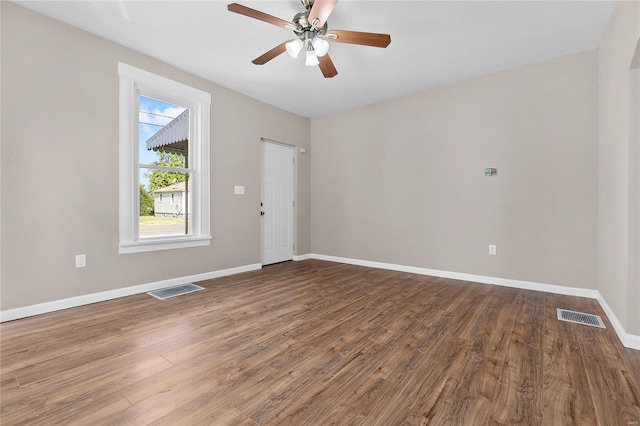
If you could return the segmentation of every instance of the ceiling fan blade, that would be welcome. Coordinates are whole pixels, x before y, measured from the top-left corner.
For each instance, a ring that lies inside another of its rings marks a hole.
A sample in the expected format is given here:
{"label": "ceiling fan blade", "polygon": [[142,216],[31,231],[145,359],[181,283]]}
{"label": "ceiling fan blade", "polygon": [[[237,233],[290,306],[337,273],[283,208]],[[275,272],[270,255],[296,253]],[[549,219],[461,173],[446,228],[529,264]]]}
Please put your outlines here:
{"label": "ceiling fan blade", "polygon": [[315,0],[311,9],[309,13],[308,20],[309,23],[312,23],[314,18],[318,18],[319,22],[317,23],[316,28],[321,28],[325,23],[332,12],[338,0]]}
{"label": "ceiling fan blade", "polygon": [[[382,34],[363,32],[336,30],[329,30],[327,33],[327,40],[335,42],[354,44],[385,48],[390,44],[391,38],[389,34]],[[335,38],[331,37],[332,34],[338,37]]]}
{"label": "ceiling fan blade", "polygon": [[338,73],[333,63],[328,54],[323,55],[318,57],[319,62],[319,66],[325,78],[331,78],[338,74]]}
{"label": "ceiling fan blade", "polygon": [[230,11],[259,20],[287,29],[292,30],[296,29],[296,26],[292,23],[265,13],[259,11],[236,3],[228,4],[228,10]]}
{"label": "ceiling fan blade", "polygon": [[257,65],[263,65],[286,51],[286,43],[291,40],[288,40],[279,45],[260,56],[251,62]]}

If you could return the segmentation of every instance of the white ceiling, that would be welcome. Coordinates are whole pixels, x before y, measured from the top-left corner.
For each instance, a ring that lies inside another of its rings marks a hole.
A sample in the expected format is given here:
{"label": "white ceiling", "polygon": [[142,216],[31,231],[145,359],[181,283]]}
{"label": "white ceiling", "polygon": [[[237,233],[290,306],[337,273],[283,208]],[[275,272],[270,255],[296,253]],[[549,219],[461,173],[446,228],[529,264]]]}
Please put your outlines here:
{"label": "white ceiling", "polygon": [[[340,0],[328,21],[329,28],[391,34],[391,44],[387,49],[332,43],[329,53],[339,73],[333,79],[324,79],[318,67],[304,67],[302,56],[295,60],[284,54],[262,66],[252,65],[251,60],[293,36],[293,32],[227,11],[228,1],[121,1],[15,1],[21,5],[158,59],[249,96],[300,115],[311,117],[347,109],[494,72],[598,47],[615,2],[577,1],[370,1]],[[236,1],[241,4],[287,20],[304,9],[299,0],[271,1]]]}

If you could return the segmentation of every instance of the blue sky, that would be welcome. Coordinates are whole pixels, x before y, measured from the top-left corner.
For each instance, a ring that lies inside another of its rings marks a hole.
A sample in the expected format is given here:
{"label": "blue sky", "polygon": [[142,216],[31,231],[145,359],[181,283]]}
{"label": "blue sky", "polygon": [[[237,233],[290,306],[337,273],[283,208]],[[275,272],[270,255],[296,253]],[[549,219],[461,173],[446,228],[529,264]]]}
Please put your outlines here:
{"label": "blue sky", "polygon": [[[185,110],[186,108],[141,96],[139,98],[139,160],[140,164],[152,164],[157,158],[157,153],[146,150],[146,141],[172,120]],[[140,174],[140,183],[144,185],[148,188],[148,179],[144,176],[146,170],[141,169]]]}

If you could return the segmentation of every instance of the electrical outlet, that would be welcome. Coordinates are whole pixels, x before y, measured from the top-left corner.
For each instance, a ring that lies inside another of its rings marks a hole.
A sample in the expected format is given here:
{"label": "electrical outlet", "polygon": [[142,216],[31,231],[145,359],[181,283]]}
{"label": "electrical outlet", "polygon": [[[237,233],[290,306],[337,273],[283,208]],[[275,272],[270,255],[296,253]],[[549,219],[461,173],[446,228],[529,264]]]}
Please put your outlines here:
{"label": "electrical outlet", "polygon": [[76,268],[81,268],[86,267],[86,256],[85,254],[75,255],[75,262]]}
{"label": "electrical outlet", "polygon": [[492,255],[496,255],[497,253],[497,246],[495,245],[489,245],[489,254]]}
{"label": "electrical outlet", "polygon": [[238,185],[234,186],[234,194],[239,195],[244,195],[245,193],[245,187],[243,186],[236,186]]}

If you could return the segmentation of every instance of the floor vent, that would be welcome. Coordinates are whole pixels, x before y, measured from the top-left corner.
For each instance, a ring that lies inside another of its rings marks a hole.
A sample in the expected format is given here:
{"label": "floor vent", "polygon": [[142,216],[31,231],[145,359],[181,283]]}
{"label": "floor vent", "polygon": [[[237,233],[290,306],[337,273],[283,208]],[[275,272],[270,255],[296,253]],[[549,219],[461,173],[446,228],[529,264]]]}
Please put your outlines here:
{"label": "floor vent", "polygon": [[557,308],[557,318],[562,321],[564,321],[581,324],[588,325],[594,327],[602,328],[606,328],[600,316],[596,315],[572,311]]}
{"label": "floor vent", "polygon": [[204,290],[204,288],[194,284],[187,284],[166,288],[148,292],[146,293],[160,300],[165,300],[165,299],[190,293],[195,292],[200,290]]}

